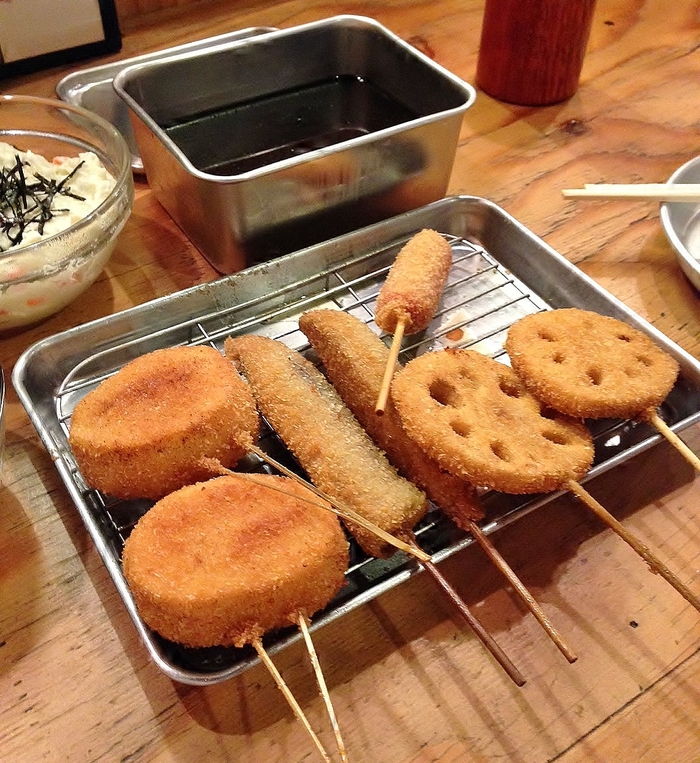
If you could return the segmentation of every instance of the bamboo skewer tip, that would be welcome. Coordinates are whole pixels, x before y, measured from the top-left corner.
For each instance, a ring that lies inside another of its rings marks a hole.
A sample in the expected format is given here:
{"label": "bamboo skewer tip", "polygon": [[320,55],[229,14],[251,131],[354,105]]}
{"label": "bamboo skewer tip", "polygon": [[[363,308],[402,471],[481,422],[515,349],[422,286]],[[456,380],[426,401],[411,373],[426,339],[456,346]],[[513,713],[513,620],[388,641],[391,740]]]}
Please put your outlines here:
{"label": "bamboo skewer tip", "polygon": [[575,480],[569,480],[562,487],[572,493],[597,515],[607,526],[632,547],[635,552],[647,563],[652,571],[659,574],[689,603],[700,612],[700,598],[696,595],[640,540],[623,525]]}
{"label": "bamboo skewer tip", "polygon": [[406,326],[408,321],[408,317],[402,316],[397,322],[392,339],[382,381],[375,408],[375,413],[381,416],[385,411],[392,381]]}
{"label": "bamboo skewer tip", "polygon": [[256,651],[259,657],[279,688],[298,720],[300,720],[312,740],[325,763],[332,763],[332,760],[326,751],[318,737],[311,727],[310,724],[303,711],[294,697],[291,691],[264,648],[260,638],[252,640],[252,644]]}
{"label": "bamboo skewer tip", "polygon": [[309,622],[307,616],[300,612],[297,618],[297,623],[302,634],[314,671],[322,698],[326,707],[329,718],[336,740],[338,752],[343,763],[348,763],[347,751],[341,734],[340,729],[327,686],[311,636],[309,629]]}
{"label": "bamboo skewer tip", "polygon": [[646,413],[645,417],[657,430],[686,460],[700,474],[700,459],[664,421],[654,408]]}
{"label": "bamboo skewer tip", "polygon": [[576,654],[568,645],[563,637],[552,623],[537,601],[483,531],[474,521],[469,521],[469,531],[495,565],[511,584],[518,595],[569,663],[573,664],[578,659]]}

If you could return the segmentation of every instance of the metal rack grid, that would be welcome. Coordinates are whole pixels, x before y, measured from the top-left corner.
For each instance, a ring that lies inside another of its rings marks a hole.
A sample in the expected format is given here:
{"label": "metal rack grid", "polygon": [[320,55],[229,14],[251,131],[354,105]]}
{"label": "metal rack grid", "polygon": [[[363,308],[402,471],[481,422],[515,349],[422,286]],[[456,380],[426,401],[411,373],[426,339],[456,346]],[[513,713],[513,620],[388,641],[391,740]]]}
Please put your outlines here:
{"label": "metal rack grid", "polygon": [[[167,642],[148,630],[140,620],[120,571],[121,550],[131,528],[152,503],[147,501],[117,501],[90,489],[85,483],[66,444],[73,408],[82,397],[131,359],[159,347],[208,344],[221,351],[226,337],[253,332],[274,338],[314,359],[305,336],[298,330],[297,319],[304,311],[327,306],[354,314],[375,330],[374,307],[379,291],[397,252],[410,236],[403,236],[365,251],[326,270],[290,282],[277,289],[167,325],[158,325],[153,332],[134,336],[127,334],[86,356],[72,367],[54,393],[55,413],[65,441],[52,434],[60,460],[67,469],[69,482],[90,514],[90,523],[97,526],[103,556],[129,611],[154,659],[171,677],[189,683],[211,683],[239,673],[258,660],[250,650],[229,648],[191,649]],[[407,340],[400,357],[404,362],[419,354],[449,346],[469,347],[506,362],[503,344],[509,325],[522,316],[550,306],[482,246],[460,236],[447,236],[453,252],[453,264],[439,311],[426,331]],[[369,558],[354,544],[345,587],[325,610],[315,615],[312,627],[319,627],[414,575],[420,569],[413,559],[399,552],[387,560]],[[431,509],[415,531],[419,544],[439,562],[473,541],[440,512]],[[632,421],[592,422],[598,463],[610,460],[650,437],[648,427]],[[538,507],[553,496],[511,496],[490,492],[483,497],[487,515],[482,528],[488,533]],[[260,444],[278,459],[293,467],[293,460],[268,426]],[[266,646],[272,653],[298,638],[297,632],[282,631],[266,635]],[[268,470],[257,459],[248,456],[241,468]]]}

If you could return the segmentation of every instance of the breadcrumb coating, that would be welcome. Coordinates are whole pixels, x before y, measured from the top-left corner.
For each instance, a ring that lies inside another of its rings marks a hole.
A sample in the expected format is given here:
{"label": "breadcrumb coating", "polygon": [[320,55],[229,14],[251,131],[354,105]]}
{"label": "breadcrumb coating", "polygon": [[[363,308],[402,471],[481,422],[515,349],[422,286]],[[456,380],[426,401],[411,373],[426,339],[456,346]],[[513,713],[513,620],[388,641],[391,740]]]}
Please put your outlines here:
{"label": "breadcrumb coating", "polygon": [[541,312],[524,317],[510,327],[505,345],[513,368],[533,393],[552,407],[569,415],[585,418],[634,417],[657,408],[672,389],[679,371],[678,363],[647,335],[619,320],[581,309],[568,308]]}
{"label": "breadcrumb coating", "polygon": [[[140,520],[126,541],[123,556],[123,571],[143,621],[167,639],[192,647],[243,645],[261,636],[264,632],[291,624],[300,613],[309,616],[326,605],[342,586],[348,562],[348,545],[339,522],[331,511],[294,498],[298,495],[319,504],[319,500],[311,491],[288,478],[256,474],[254,483],[242,477],[225,476],[181,488],[155,504]],[[287,491],[282,493],[267,486]]]}
{"label": "breadcrumb coating", "polygon": [[590,467],[594,453],[591,435],[581,422],[548,409],[528,391],[523,383],[509,367],[476,352],[462,349],[448,349],[428,353],[411,361],[393,378],[392,397],[407,432],[444,468],[478,485],[509,493],[527,493],[548,492],[561,488],[567,481],[580,479]]}
{"label": "breadcrumb coating", "polygon": [[[299,353],[289,349],[283,343],[264,337],[252,335],[226,339],[225,352],[237,365],[250,384],[261,412],[299,462],[315,485],[342,506],[347,506],[385,531],[399,536],[410,531],[428,509],[425,495],[408,481],[400,477],[369,437],[323,375]],[[387,556],[395,551],[369,531],[348,522],[348,527],[365,551],[372,556]]]}
{"label": "breadcrumb coating", "polygon": [[382,416],[376,415],[375,406],[390,350],[372,329],[353,315],[340,311],[324,309],[308,312],[300,317],[299,327],[308,338],[323,364],[328,377],[343,400],[379,448],[384,450],[389,460],[401,474],[427,493],[428,497],[463,529],[468,529],[470,522],[483,518],[483,512],[477,497],[476,489],[468,482],[446,471],[407,435],[390,398]]}
{"label": "breadcrumb coating", "polygon": [[398,254],[380,291],[375,308],[375,322],[384,331],[394,334],[399,319],[406,321],[404,332],[407,336],[424,330],[436,313],[452,262],[451,246],[439,233],[425,228],[408,241]]}
{"label": "breadcrumb coating", "polygon": [[69,442],[81,472],[89,485],[118,498],[147,498],[155,500],[185,485],[211,476],[199,461],[203,456],[218,459],[223,466],[232,467],[246,452],[243,443],[258,440],[259,418],[250,388],[221,353],[210,347],[176,347],[155,351],[135,359],[103,382],[78,403],[73,413],[69,435]]}

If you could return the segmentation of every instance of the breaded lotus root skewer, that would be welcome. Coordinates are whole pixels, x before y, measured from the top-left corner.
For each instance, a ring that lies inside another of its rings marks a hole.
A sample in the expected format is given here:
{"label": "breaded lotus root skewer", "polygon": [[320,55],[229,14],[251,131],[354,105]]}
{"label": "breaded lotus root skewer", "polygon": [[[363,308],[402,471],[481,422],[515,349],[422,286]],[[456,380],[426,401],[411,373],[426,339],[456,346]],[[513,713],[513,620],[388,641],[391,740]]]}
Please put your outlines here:
{"label": "breaded lotus root skewer", "polygon": [[[264,337],[251,335],[225,340],[225,352],[247,379],[262,413],[307,473],[314,485],[342,506],[347,506],[385,531],[398,536],[407,534],[427,511],[427,500],[420,490],[399,475],[373,443],[324,376],[298,352],[289,349],[283,343]],[[367,554],[384,557],[394,551],[374,534],[352,522],[345,522]]]}
{"label": "breaded lotus root skewer", "polygon": [[262,635],[267,631],[297,623],[302,630],[327,705],[343,760],[347,759],[320,667],[308,633],[308,616],[325,606],[342,586],[349,559],[349,547],[339,522],[311,491],[288,478],[269,475],[238,475],[221,477],[181,488],[155,504],[139,521],[126,542],[123,553],[123,571],[143,621],[165,638],[193,647],[253,645],[289,703],[306,728],[325,761],[331,761],[294,698],[262,646]]}
{"label": "breaded lotus root skewer", "polygon": [[299,320],[299,325],[324,365],[327,376],[357,419],[398,470],[425,491],[429,498],[461,528],[471,534],[506,578],[549,636],[570,662],[576,661],[576,656],[534,598],[476,523],[484,514],[473,484],[444,470],[412,440],[407,435],[391,399],[387,403],[384,416],[375,416],[374,404],[381,382],[389,351],[378,335],[359,319],[342,311],[323,309],[304,313]]}
{"label": "breaded lotus root skewer", "polygon": [[591,465],[593,454],[592,437],[582,422],[555,411],[530,393],[512,369],[476,352],[462,349],[447,349],[426,354],[411,361],[396,376],[392,385],[392,397],[408,433],[446,468],[474,482],[504,492],[517,494],[568,490],[575,495],[639,554],[653,570],[661,575],[694,607],[700,611],[700,599],[662,562],[586,491],[578,482]]}
{"label": "breaded lotus root skewer", "polygon": [[567,414],[584,418],[638,418],[650,422],[700,472],[700,460],[668,426],[659,415],[657,409],[673,388],[679,372],[678,362],[660,347],[646,334],[619,320],[577,308],[568,308],[541,312],[521,318],[509,330],[505,345],[514,369],[533,393],[552,407]]}
{"label": "breaded lotus root skewer", "polygon": [[324,365],[328,377],[343,400],[379,448],[385,452],[389,460],[401,474],[425,491],[428,497],[463,529],[468,530],[470,522],[484,518],[474,485],[444,470],[408,437],[391,400],[388,400],[384,415],[380,417],[375,416],[375,404],[381,384],[389,350],[376,333],[358,318],[341,311],[323,309],[304,313],[299,320],[299,328],[305,334]]}
{"label": "breaded lotus root skewer", "polygon": [[234,466],[247,453],[239,443],[245,440],[258,440],[259,418],[250,388],[221,353],[211,347],[184,346],[157,350],[133,360],[85,396],[75,408],[70,425],[69,442],[81,472],[90,486],[119,498],[147,498],[155,500],[183,486],[211,476],[200,464],[203,457],[215,458],[225,466]]}
{"label": "breaded lotus root skewer", "polygon": [[425,354],[411,361],[396,375],[392,384],[392,398],[408,434],[444,468],[476,484],[511,493],[532,493],[556,490],[568,479],[580,479],[589,469],[594,455],[591,434],[582,422],[545,408],[510,368],[474,351],[461,349],[446,349]]}
{"label": "breaded lotus root skewer", "polygon": [[515,322],[508,331],[505,346],[513,368],[533,394],[555,409],[569,415],[584,418],[618,417],[623,418],[642,416],[658,407],[672,389],[679,372],[678,363],[646,334],[619,320],[577,308],[544,311],[526,316]]}
{"label": "breaded lotus root skewer", "polygon": [[375,308],[375,322],[384,331],[394,335],[376,404],[376,413],[384,413],[391,378],[403,336],[418,333],[426,328],[436,313],[452,262],[451,246],[440,234],[430,229],[424,229],[411,238],[399,252],[380,291]]}

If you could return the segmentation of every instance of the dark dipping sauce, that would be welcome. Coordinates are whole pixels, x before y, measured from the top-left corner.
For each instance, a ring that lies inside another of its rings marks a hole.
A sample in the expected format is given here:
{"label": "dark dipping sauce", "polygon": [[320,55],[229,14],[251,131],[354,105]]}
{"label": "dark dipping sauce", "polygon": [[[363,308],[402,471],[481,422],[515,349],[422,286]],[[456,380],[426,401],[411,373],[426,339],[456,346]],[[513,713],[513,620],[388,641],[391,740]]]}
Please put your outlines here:
{"label": "dark dipping sauce", "polygon": [[353,75],[340,75],[329,80],[231,105],[212,112],[200,113],[176,124],[160,125],[194,166],[207,173],[224,176],[236,175],[413,120],[422,116],[366,79]]}

